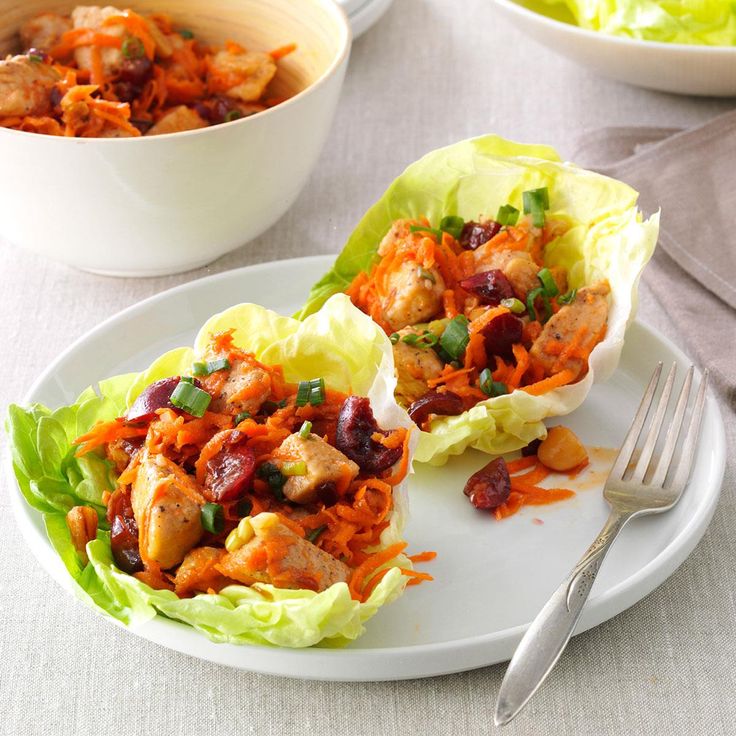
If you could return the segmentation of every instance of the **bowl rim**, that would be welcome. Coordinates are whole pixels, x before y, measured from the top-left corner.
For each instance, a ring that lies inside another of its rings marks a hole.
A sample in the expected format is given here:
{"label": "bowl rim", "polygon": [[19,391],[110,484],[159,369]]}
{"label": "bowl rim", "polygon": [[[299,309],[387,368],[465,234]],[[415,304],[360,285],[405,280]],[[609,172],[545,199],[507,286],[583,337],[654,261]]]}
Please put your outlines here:
{"label": "bowl rim", "polygon": [[581,35],[588,38],[619,45],[623,47],[635,47],[642,50],[646,53],[685,53],[693,55],[728,57],[736,57],[736,46],[716,46],[701,44],[687,44],[637,39],[624,36],[620,36],[592,30],[558,20],[537,12],[525,7],[514,0],[492,0],[495,4],[538,23],[562,30],[567,33]]}
{"label": "bowl rim", "polygon": [[[110,145],[131,144],[140,145],[142,141],[152,142],[158,140],[169,139],[175,136],[179,138],[204,135],[218,129],[247,124],[254,118],[262,118],[294,105],[325,84],[341,67],[348,57],[352,44],[352,32],[348,17],[341,5],[333,0],[311,0],[331,16],[340,32],[339,47],[330,64],[316,80],[293,96],[274,106],[243,118],[198,129],[168,133],[152,136],[142,136],[125,138],[79,137],[48,135],[2,127],[0,127],[0,136],[5,135],[40,138],[46,141],[63,141],[68,144],[85,145]],[[53,143],[49,145],[64,145],[65,143]]]}

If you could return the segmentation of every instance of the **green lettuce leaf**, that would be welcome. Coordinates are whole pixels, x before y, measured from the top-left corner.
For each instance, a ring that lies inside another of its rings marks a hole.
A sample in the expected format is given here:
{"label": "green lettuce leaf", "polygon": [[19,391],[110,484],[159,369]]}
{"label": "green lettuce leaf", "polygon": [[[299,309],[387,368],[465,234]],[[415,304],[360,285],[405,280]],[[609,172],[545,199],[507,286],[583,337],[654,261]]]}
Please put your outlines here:
{"label": "green lettuce leaf", "polygon": [[[381,607],[402,593],[406,579],[396,568],[387,573],[364,604],[353,600],[345,583],[335,584],[321,594],[306,590],[281,590],[269,585],[229,586],[215,595],[200,595],[182,600],[170,591],[155,590],[114,566],[102,499],[103,492],[115,488],[115,475],[103,456],[93,453],[75,459],[73,441],[96,423],[120,416],[150,382],[169,376],[190,373],[193,360],[202,352],[211,332],[234,328],[235,343],[265,363],[283,364],[286,378],[293,381],[323,376],[328,386],[369,396],[378,422],[386,428],[414,426],[393,398],[395,384],[391,346],[382,331],[340,294],[325,304],[323,309],[303,322],[280,316],[260,306],[244,303],[212,317],[199,333],[194,347],[169,351],[141,373],[119,376],[99,382],[98,392],[88,387],[73,404],[53,411],[39,404],[30,407],[10,406],[6,422],[17,483],[27,502],[43,514],[48,537],[75,583],[78,597],[127,625],[140,625],[158,614],[187,623],[214,641],[291,647],[340,646],[361,635],[365,623]],[[96,508],[100,521],[97,538],[86,545],[90,564],[83,566],[71,542],[65,518],[68,509],[82,503]],[[393,516],[381,536],[382,548],[400,541],[407,514],[406,480],[395,491]],[[412,566],[402,554],[383,567]]]}
{"label": "green lettuce leaf", "polygon": [[520,3],[530,9],[556,19],[574,23],[584,28],[609,34],[649,41],[695,45],[728,46],[736,45],[736,5],[730,0],[526,0]]}
{"label": "green lettuce leaf", "polygon": [[582,404],[594,380],[605,381],[614,371],[621,353],[626,326],[634,316],[638,280],[656,245],[659,219],[656,214],[644,223],[636,205],[638,194],[626,184],[561,162],[552,148],[514,143],[495,136],[485,136],[433,151],[406,169],[362,218],[330,271],[315,285],[298,317],[303,319],[318,309],[331,295],[344,290],[361,270],[368,270],[376,260],[378,244],[396,219],[426,216],[434,226],[446,215],[459,215],[468,221],[482,214],[493,216],[506,202],[522,209],[522,191],[548,186],[550,197],[550,217],[564,218],[571,224],[568,232],[545,248],[545,265],[566,267],[571,287],[578,287],[607,277],[612,290],[607,337],[591,352],[589,373],[580,382],[534,397],[522,391],[484,401],[460,416],[435,418],[430,433],[422,432],[414,460],[438,465],[470,446],[495,455],[513,451],[546,434],[544,418],[567,414]]}

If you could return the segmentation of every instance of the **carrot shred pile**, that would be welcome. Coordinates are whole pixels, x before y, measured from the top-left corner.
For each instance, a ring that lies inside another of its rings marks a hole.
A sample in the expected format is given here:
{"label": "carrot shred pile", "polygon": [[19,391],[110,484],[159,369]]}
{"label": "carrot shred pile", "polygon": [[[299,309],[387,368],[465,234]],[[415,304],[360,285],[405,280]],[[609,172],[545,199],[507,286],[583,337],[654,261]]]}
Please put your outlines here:
{"label": "carrot shred pile", "polygon": [[[252,114],[280,104],[287,97],[273,95],[267,83],[257,98],[250,94],[243,99],[227,94],[240,85],[253,85],[262,68],[253,69],[252,57],[236,58],[249,51],[233,41],[225,41],[224,50],[233,55],[224,65],[215,60],[219,49],[197,39],[188,31],[177,31],[170,17],[160,12],[144,16],[128,9],[100,20],[95,27],[72,28],[63,33],[54,45],[29,57],[31,64],[42,64],[54,70],[60,81],[49,87],[49,101],[40,115],[34,108],[33,114],[0,116],[0,127],[50,135],[76,137],[139,137],[179,105],[185,105],[200,116],[201,125],[216,124]],[[258,57],[273,65],[296,51],[296,45],[290,42]]]}

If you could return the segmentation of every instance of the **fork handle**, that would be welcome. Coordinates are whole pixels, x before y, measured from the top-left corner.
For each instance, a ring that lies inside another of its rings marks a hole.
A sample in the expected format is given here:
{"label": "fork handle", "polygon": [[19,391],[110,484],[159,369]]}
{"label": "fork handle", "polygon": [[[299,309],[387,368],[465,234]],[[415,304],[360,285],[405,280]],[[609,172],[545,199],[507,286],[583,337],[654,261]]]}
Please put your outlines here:
{"label": "fork handle", "polygon": [[495,722],[498,726],[508,723],[523,707],[546,678],[564,650],[572,634],[604,558],[624,525],[631,518],[631,514],[612,511],[600,533],[575,567],[556,590],[526,631],[511,660],[501,685],[496,706]]}

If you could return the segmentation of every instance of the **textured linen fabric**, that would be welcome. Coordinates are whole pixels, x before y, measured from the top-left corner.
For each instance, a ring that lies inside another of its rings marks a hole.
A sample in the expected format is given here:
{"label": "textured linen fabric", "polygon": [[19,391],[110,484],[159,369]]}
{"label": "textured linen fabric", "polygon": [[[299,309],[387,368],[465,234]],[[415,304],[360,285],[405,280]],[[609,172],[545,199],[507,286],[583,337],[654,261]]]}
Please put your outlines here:
{"label": "textured linen fabric", "polygon": [[[265,236],[197,272],[157,279],[117,280],[80,273],[5,244],[0,245],[0,343],[6,348],[0,367],[0,411],[24,395],[34,378],[57,354],[101,320],[147,296],[205,274],[249,264],[307,254],[336,252],[359,217],[403,167],[430,149],[490,131],[522,141],[549,143],[570,158],[580,133],[605,126],[691,127],[729,109],[733,103],[657,94],[604,80],[537,46],[497,18],[489,0],[397,0],[387,15],[356,43],[336,121],[318,167],[293,209]],[[0,734],[10,736],[175,735],[218,736],[316,734],[363,736],[395,734],[491,734],[494,703],[505,665],[440,678],[392,683],[354,684],[304,682],[231,670],[163,649],[115,627],[62,591],[38,565],[15,526],[9,500],[10,481],[3,472],[0,484]],[[703,541],[675,574],[644,600],[600,627],[574,638],[548,682],[514,723],[503,731],[511,736],[549,735],[616,736],[646,734],[726,736],[736,733],[736,543],[735,472],[730,460],[721,500]],[[645,282],[641,289],[640,317],[683,346],[683,338]],[[736,420],[724,411],[731,448],[736,438]]]}

